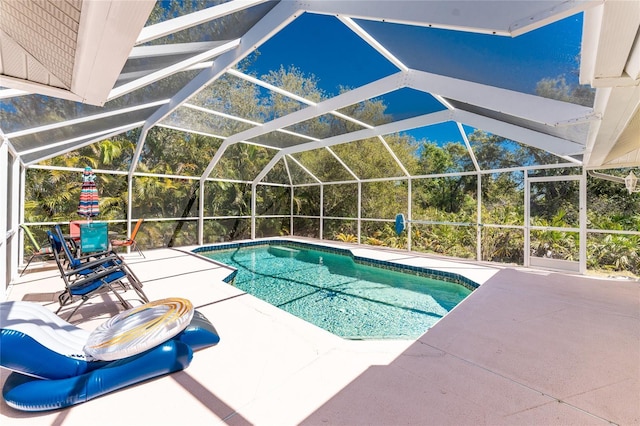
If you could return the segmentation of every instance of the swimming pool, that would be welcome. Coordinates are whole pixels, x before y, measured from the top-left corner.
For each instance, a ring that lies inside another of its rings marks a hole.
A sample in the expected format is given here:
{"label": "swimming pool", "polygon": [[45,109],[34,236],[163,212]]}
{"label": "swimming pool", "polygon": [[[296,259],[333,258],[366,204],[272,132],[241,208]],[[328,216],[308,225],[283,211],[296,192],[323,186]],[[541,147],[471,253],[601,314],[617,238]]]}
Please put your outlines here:
{"label": "swimming pool", "polygon": [[379,261],[356,258],[347,250],[334,249],[303,243],[283,241],[270,241],[266,243],[228,244],[217,247],[208,247],[195,250],[201,255],[236,268],[237,272],[228,278],[236,287],[294,315],[346,339],[414,339],[420,336],[467,296],[478,285],[465,278],[453,274]]}

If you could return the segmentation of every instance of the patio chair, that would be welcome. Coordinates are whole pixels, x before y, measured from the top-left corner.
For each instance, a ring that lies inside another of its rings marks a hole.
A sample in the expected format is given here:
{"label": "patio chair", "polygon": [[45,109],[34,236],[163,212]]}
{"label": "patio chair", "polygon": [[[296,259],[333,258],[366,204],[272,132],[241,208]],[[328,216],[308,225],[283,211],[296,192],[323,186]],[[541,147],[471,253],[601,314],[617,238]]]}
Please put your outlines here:
{"label": "patio chair", "polygon": [[[54,238],[56,245],[59,245],[60,250],[64,250],[64,255],[66,259],[69,269],[76,269],[80,266],[88,262],[99,261],[105,262],[110,261],[113,263],[117,263],[121,261],[117,253],[111,250],[102,251],[82,256],[76,256],[77,250],[72,250],[71,245],[76,246],[72,236],[69,240],[66,239],[59,225],[54,225]],[[63,241],[69,242],[64,245],[60,243]]]}
{"label": "patio chair", "polygon": [[81,241],[80,240],[80,235],[81,237],[80,231],[81,225],[88,223],[85,219],[80,221],[73,221],[69,222],[69,232],[70,238],[77,242]]}
{"label": "patio chair", "polygon": [[[52,239],[55,254],[60,256],[59,260],[65,259],[64,263],[66,267],[65,272],[68,276],[87,276],[106,269],[110,269],[118,266],[124,269],[126,266],[121,259],[115,252],[107,251],[84,256],[76,256],[69,246],[69,244],[61,244],[64,240],[64,236],[59,226],[55,225],[53,233],[48,233]],[[135,283],[140,289],[142,285],[132,271],[126,270],[124,272],[131,275],[131,281]],[[122,284],[123,290],[127,291],[127,286]],[[68,242],[73,243],[73,239]]]}
{"label": "patio chair", "polygon": [[35,258],[39,258],[43,260],[53,260],[53,250],[48,240],[42,245],[38,244],[38,243],[34,236],[26,225],[22,224],[20,226],[29,240],[31,244],[34,248],[28,260],[26,265],[22,271],[20,275],[21,276],[25,273],[27,269],[30,264]]}
{"label": "patio chair", "polygon": [[[65,284],[65,289],[58,297],[59,305],[58,314],[64,306],[74,303],[79,299],[80,303],[72,310],[67,319],[71,318],[80,307],[89,299],[107,290],[113,293],[125,309],[131,308],[130,304],[125,300],[114,286],[119,285],[124,290],[132,287],[144,303],[148,303],[148,298],[142,290],[142,285],[137,278],[124,262],[116,256],[99,259],[78,264],[76,267],[66,267],[61,255],[63,249],[67,256],[72,256],[67,246],[51,232],[47,232],[53,249],[53,254],[62,278]],[[69,261],[73,263],[73,256]]]}
{"label": "patio chair", "polygon": [[75,269],[65,267],[64,260],[61,255],[62,249],[65,245],[55,238],[53,233],[49,232],[48,233],[55,260],[65,285],[65,290],[58,296],[59,306],[56,315],[65,306],[74,302],[79,298],[81,301],[72,311],[66,319],[70,319],[83,304],[92,297],[107,290],[111,291],[118,299],[126,310],[132,307],[113,287],[113,285],[119,283],[126,278],[126,273],[120,268],[116,266],[107,266],[102,262],[98,263],[96,262],[88,263]]}
{"label": "patio chair", "polygon": [[[142,289],[142,283],[126,263],[115,251],[111,250],[78,257],[74,255],[73,251],[68,245],[64,245],[60,243],[64,238],[60,227],[57,224],[54,228],[58,237],[54,238],[58,251],[63,250],[68,263],[69,269],[74,271],[80,275],[88,275],[101,269],[119,267],[126,273],[128,283],[145,303],[149,301]],[[125,291],[127,287],[123,285]]]}
{"label": "patio chair", "polygon": [[145,256],[136,243],[135,239],[139,230],[144,219],[140,218],[137,222],[129,238],[123,239],[117,239],[111,240],[111,245],[114,247],[131,247],[137,250],[140,255],[144,258],[146,258]]}

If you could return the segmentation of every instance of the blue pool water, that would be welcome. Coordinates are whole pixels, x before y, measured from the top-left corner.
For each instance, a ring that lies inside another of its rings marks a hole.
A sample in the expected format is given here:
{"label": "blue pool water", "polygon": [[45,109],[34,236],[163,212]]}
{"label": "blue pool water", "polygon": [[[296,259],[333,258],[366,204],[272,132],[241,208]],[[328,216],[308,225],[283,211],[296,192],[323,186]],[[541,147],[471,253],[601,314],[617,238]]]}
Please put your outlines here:
{"label": "blue pool water", "polygon": [[357,263],[349,256],[285,245],[263,245],[204,252],[200,254],[238,269],[234,283],[236,287],[292,314],[339,336],[350,339],[416,339],[472,292],[463,285],[451,283]]}

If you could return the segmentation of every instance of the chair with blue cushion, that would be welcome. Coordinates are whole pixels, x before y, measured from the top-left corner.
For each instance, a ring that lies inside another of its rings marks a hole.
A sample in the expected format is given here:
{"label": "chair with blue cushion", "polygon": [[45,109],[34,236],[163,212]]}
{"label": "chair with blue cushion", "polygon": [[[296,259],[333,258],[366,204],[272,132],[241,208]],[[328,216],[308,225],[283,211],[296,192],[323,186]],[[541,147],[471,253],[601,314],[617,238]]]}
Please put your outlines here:
{"label": "chair with blue cushion", "polygon": [[81,306],[92,297],[107,291],[113,293],[126,310],[132,307],[114,286],[118,285],[124,290],[128,289],[127,284],[131,286],[145,304],[149,301],[136,277],[130,274],[125,263],[117,258],[107,257],[77,264],[75,268],[66,268],[61,254],[64,250],[69,258],[69,262],[73,263],[74,258],[64,243],[51,232],[48,233],[53,252],[61,277],[65,283],[65,288],[58,298],[60,306],[56,314],[65,306],[80,300],[79,304],[73,309],[67,318],[70,319]]}
{"label": "chair with blue cushion", "polygon": [[55,233],[53,238],[56,242],[55,247],[64,251],[69,269],[76,271],[81,275],[86,275],[88,271],[94,271],[98,269],[118,267],[127,274],[127,281],[131,287],[135,290],[144,302],[149,302],[142,289],[142,283],[121,257],[114,250],[109,250],[79,257],[76,257],[73,252],[66,244],[62,244],[64,237],[60,228],[57,224],[54,228]]}
{"label": "chair with blue cushion", "polygon": [[[121,260],[117,254],[111,250],[107,250],[82,256],[77,256],[75,252],[70,248],[70,244],[76,244],[74,238],[66,239],[59,225],[54,225],[53,235],[56,242],[64,252],[67,264],[70,269],[76,269],[80,266],[88,262],[97,261],[112,261],[117,263]],[[68,241],[69,244],[62,244],[63,241]]]}

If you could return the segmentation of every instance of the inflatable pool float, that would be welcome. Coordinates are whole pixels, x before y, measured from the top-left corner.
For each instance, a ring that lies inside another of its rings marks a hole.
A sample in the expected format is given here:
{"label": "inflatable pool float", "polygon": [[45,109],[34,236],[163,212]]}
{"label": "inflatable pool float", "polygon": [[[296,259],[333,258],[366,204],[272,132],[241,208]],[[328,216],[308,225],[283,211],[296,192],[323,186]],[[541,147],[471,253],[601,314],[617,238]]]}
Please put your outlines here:
{"label": "inflatable pool float", "polygon": [[[206,317],[194,309],[188,300],[173,298],[156,301],[123,312],[109,320],[92,332],[81,329],[66,322],[41,305],[29,302],[0,302],[0,366],[14,371],[8,378],[3,388],[3,397],[9,406],[24,411],[41,411],[61,408],[81,403],[129,385],[184,369],[191,363],[193,351],[217,344],[220,340],[216,330]],[[149,330],[149,336],[145,337],[145,330]]]}
{"label": "inflatable pool float", "polygon": [[192,319],[194,310],[190,301],[178,298],[172,298],[155,301],[123,312],[109,319],[91,333],[84,347],[84,352],[94,360],[111,361],[135,355],[156,346],[180,333]]}
{"label": "inflatable pool float", "polygon": [[138,382],[185,369],[191,363],[193,352],[189,346],[176,340],[170,340],[144,353],[115,361],[100,368],[78,376],[54,380],[45,380],[25,375],[15,372],[10,374],[3,388],[3,396],[6,402],[10,407],[24,411],[44,411],[62,408],[81,403],[121,388]]}

